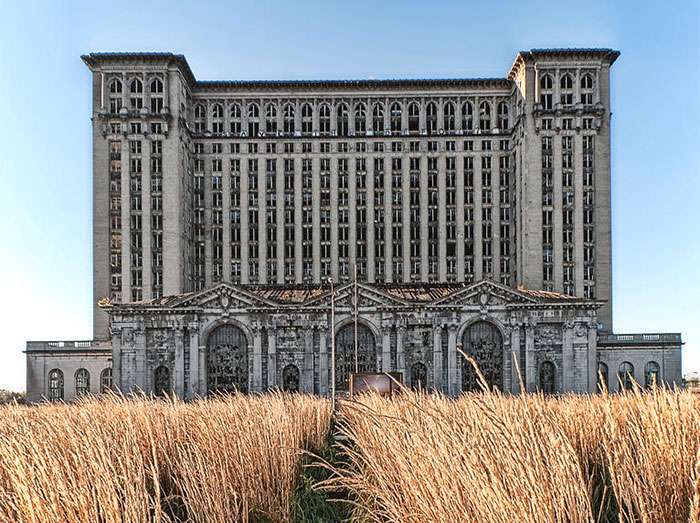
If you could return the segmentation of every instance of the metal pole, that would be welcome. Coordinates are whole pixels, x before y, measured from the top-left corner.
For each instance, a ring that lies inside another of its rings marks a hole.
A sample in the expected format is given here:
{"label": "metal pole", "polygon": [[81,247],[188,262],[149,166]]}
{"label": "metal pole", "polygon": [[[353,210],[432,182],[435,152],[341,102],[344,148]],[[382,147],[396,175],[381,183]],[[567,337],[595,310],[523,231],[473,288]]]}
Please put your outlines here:
{"label": "metal pole", "polygon": [[332,412],[335,413],[336,405],[336,388],[335,365],[335,335],[334,331],[335,319],[335,297],[334,292],[333,279],[329,277],[329,281],[331,288],[331,345],[331,388]]}
{"label": "metal pole", "polygon": [[355,263],[354,268],[354,307],[353,311],[354,315],[354,370],[356,374],[359,372],[358,363],[358,309],[359,307],[357,290],[357,267]]}

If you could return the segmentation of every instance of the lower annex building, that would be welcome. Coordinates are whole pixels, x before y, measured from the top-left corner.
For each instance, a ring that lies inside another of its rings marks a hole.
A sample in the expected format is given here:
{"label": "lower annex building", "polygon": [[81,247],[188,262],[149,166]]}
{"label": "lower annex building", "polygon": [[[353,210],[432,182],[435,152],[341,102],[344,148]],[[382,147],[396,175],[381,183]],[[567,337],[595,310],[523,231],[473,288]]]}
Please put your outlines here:
{"label": "lower annex building", "polygon": [[[197,81],[183,56],[166,53],[94,53],[83,57],[93,79],[93,223],[94,339],[89,341],[29,341],[26,348],[28,400],[67,400],[112,388],[123,391],[172,392],[185,399],[217,391],[258,392],[276,388],[328,395],[333,364],[339,391],[347,388],[357,334],[359,370],[401,372],[406,385],[457,394],[477,388],[476,377],[461,352],[474,356],[490,385],[505,391],[594,392],[604,384],[612,392],[633,382],[681,384],[681,334],[614,334],[612,324],[612,281],[610,179],[610,68],[620,53],[609,49],[537,49],[518,53],[507,77],[487,79],[312,81]],[[336,342],[336,360],[330,361],[331,336]],[[335,303],[335,325],[330,324],[331,301]]]}

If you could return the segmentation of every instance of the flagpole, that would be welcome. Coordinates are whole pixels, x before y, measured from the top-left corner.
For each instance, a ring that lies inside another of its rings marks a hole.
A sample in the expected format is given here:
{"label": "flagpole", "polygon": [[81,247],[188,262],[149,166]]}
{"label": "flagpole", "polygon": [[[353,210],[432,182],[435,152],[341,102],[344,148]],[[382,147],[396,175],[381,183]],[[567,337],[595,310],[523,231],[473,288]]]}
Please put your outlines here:
{"label": "flagpole", "polygon": [[358,356],[358,299],[357,276],[357,266],[355,262],[354,267],[354,304],[353,302],[354,310],[353,309],[354,317],[354,361],[355,373],[359,373]]}
{"label": "flagpole", "polygon": [[328,279],[331,289],[331,324],[330,328],[331,340],[331,390],[332,412],[335,413],[336,403],[336,382],[335,371],[336,361],[335,354],[335,336],[334,332],[335,320],[335,294],[333,284],[333,278]]}

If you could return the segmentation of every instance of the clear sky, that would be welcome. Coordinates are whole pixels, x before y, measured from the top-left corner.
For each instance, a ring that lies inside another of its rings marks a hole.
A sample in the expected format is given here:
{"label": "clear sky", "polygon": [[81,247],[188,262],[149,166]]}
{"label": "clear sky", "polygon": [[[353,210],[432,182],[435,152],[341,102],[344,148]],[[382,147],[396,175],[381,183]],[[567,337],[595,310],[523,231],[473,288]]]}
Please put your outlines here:
{"label": "clear sky", "polygon": [[395,1],[185,2],[37,2],[0,0],[0,325],[0,386],[22,390],[25,384],[24,343],[27,339],[89,339],[92,333],[90,76],[79,55],[93,51],[171,51],[185,54],[195,75],[201,79],[323,79],[414,77],[504,77],[518,50],[542,47],[613,47],[622,53],[612,69],[612,140],[614,328],[616,332],[683,332],[685,342],[684,371],[700,371],[700,133],[699,57],[700,7],[699,1],[598,1],[572,2],[532,1]]}

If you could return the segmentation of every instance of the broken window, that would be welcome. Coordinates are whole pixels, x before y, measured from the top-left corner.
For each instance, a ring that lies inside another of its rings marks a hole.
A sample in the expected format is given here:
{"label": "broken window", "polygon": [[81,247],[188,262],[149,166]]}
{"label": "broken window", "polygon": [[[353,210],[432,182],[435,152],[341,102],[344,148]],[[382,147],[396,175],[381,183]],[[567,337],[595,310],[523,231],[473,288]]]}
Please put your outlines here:
{"label": "broken window", "polygon": [[286,366],[283,370],[282,374],[283,390],[286,392],[299,392],[300,377],[299,368],[295,365],[291,364]]}
{"label": "broken window", "polygon": [[618,379],[621,390],[632,390],[634,382],[634,369],[633,365],[629,362],[624,361],[620,364],[618,372]]}
{"label": "broken window", "polygon": [[548,74],[544,74],[540,79],[540,102],[543,110],[551,110],[553,107],[553,82],[552,77]]}
{"label": "broken window", "polygon": [[154,374],[154,383],[153,390],[155,395],[162,396],[167,396],[171,391],[170,375],[170,371],[168,367],[164,365],[160,365],[155,369]]}
{"label": "broken window", "polygon": [[48,399],[51,401],[59,401],[63,400],[64,396],[64,379],[63,372],[58,369],[54,369],[49,372],[48,377]]}
{"label": "broken window", "polygon": [[76,396],[81,396],[90,393],[90,376],[88,370],[81,368],[76,371],[75,376],[75,386],[76,390],[75,392]]}
{"label": "broken window", "polygon": [[550,361],[543,361],[540,366],[540,370],[539,383],[540,391],[546,394],[552,394],[556,392],[555,385],[555,365]]}

